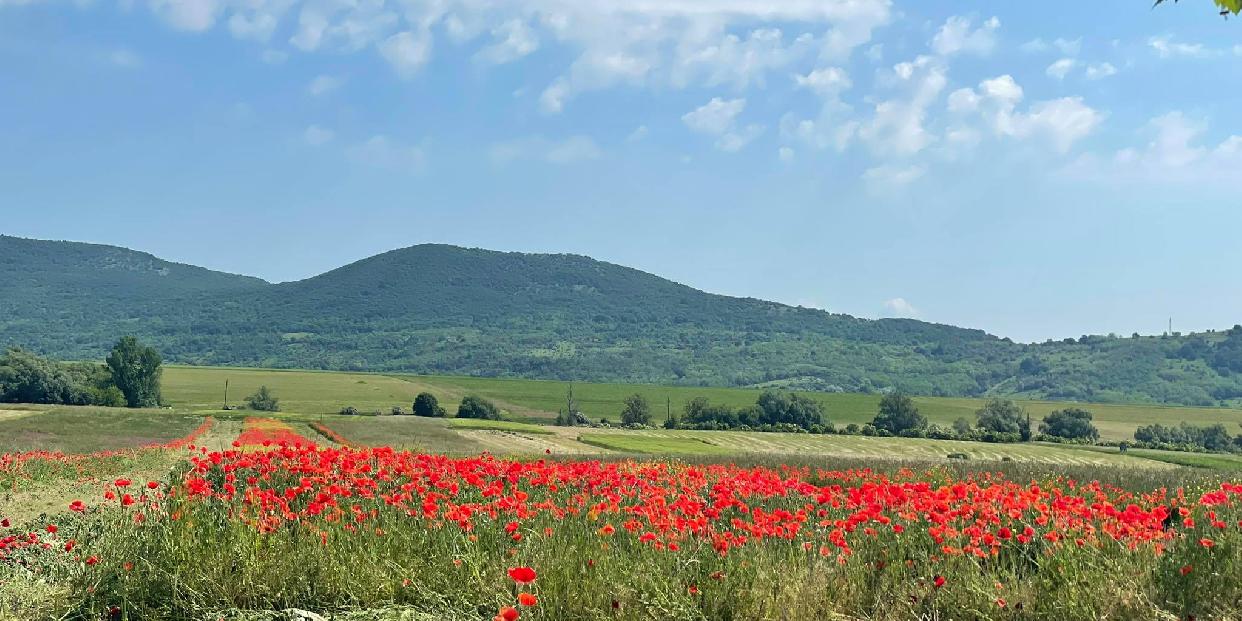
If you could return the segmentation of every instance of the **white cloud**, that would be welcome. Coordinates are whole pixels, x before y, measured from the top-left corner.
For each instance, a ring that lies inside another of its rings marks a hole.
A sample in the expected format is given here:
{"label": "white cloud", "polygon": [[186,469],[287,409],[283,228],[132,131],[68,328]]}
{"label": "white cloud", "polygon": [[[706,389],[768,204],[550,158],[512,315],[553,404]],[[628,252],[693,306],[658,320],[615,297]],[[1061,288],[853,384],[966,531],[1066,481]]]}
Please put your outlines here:
{"label": "white cloud", "polygon": [[1193,58],[1206,58],[1219,55],[1217,51],[1198,43],[1182,43],[1173,41],[1170,35],[1149,37],[1148,44],[1160,58],[1186,57]]}
{"label": "white cloud", "polygon": [[539,37],[532,28],[524,21],[520,19],[511,19],[492,29],[491,33],[495,42],[476,53],[476,58],[483,62],[491,64],[503,64],[515,61],[532,53],[538,49],[540,44]]}
{"label": "white cloud", "polygon": [[683,123],[693,131],[718,137],[714,145],[722,151],[731,152],[739,151],[763,133],[763,126],[755,124],[739,127],[737,122],[739,116],[745,108],[747,102],[742,98],[727,100],[716,97],[698,108],[682,116]]}
{"label": "white cloud", "polygon": [[999,18],[992,17],[987,20],[977,29],[972,29],[972,18],[957,16],[949,17],[933,38],[931,44],[932,50],[937,54],[944,56],[949,56],[959,53],[969,53],[986,56],[991,53],[996,44],[996,32],[1000,26]]}
{"label": "white cloud", "polygon": [[303,139],[305,143],[311,146],[318,146],[331,141],[334,137],[334,131],[323,128],[317,125],[310,125],[303,131]]}
{"label": "white cloud", "polygon": [[558,142],[541,137],[534,137],[492,144],[488,151],[489,158],[495,165],[505,165],[518,160],[539,160],[555,164],[564,165],[598,159],[604,154],[591,137],[576,134]]}
{"label": "white cloud", "polygon": [[278,25],[278,17],[272,13],[262,12],[255,12],[248,15],[244,13],[238,12],[232,14],[228,21],[228,29],[235,38],[252,40],[260,42],[267,42]]}
{"label": "white cloud", "polygon": [[737,118],[745,108],[746,102],[744,98],[725,100],[715,97],[706,104],[682,116],[682,120],[690,129],[702,133],[717,135],[724,133],[734,126]]}
{"label": "white cloud", "polygon": [[351,146],[346,150],[346,154],[352,161],[367,166],[399,173],[420,173],[425,169],[426,158],[423,148],[404,144],[382,135],[376,135],[362,143]]}
{"label": "white cloud", "polygon": [[417,35],[410,31],[402,31],[384,40],[379,47],[380,54],[392,66],[399,76],[408,78],[417,73],[430,57],[432,41],[430,34],[425,32]]}
{"label": "white cloud", "polygon": [[345,80],[339,77],[326,75],[319,75],[310,82],[307,87],[307,92],[313,96],[319,96],[327,94],[339,88],[344,85]]}
{"label": "white cloud", "polygon": [[[479,63],[509,63],[549,46],[564,52],[548,59],[569,58],[562,66],[550,65],[554,77],[541,86],[540,108],[546,113],[557,113],[582,93],[620,87],[651,88],[728,88],[736,91],[762,85],[773,76],[789,75],[796,63],[845,64],[856,50],[871,44],[872,33],[893,19],[892,0],[437,0],[145,0],[144,4],[163,21],[177,29],[199,32],[220,26],[236,38],[266,43],[283,33],[292,51],[350,53],[366,50],[381,56],[403,77],[413,76],[432,60],[438,38],[446,38],[456,46],[477,44]],[[994,19],[951,45],[965,51],[986,49]],[[285,60],[277,50],[264,53],[265,63]],[[882,48],[874,46],[869,56],[878,58]],[[4,4],[26,0],[0,0]]]}
{"label": "white cloud", "polygon": [[1081,38],[1072,40],[1068,40],[1063,38],[1058,38],[1050,42],[1045,41],[1041,38],[1036,38],[1023,44],[1019,47],[1022,51],[1030,53],[1041,53],[1055,50],[1066,56],[1077,56],[1081,49]]}
{"label": "white cloud", "polygon": [[1182,111],[1174,111],[1152,118],[1141,131],[1151,138],[1143,147],[1120,149],[1108,156],[1084,155],[1063,172],[1069,176],[1121,182],[1149,184],[1191,183],[1196,184],[1228,184],[1231,188],[1236,182],[1236,171],[1242,167],[1242,136],[1231,135],[1215,143],[1205,139],[1209,126],[1205,120],[1189,118]]}
{"label": "white cloud", "polygon": [[788,163],[794,161],[796,154],[793,148],[783,146],[778,149],[778,157],[780,161]]}
{"label": "white cloud", "polygon": [[890,317],[916,318],[920,316],[920,311],[904,298],[896,297],[883,302],[883,306],[884,312],[881,316]]}
{"label": "white cloud", "polygon": [[224,8],[223,3],[219,0],[150,0],[150,9],[176,29],[191,31],[204,31],[211,28]]}
{"label": "white cloud", "polygon": [[1038,138],[1046,140],[1059,152],[1067,152],[1077,142],[1092,132],[1104,120],[1104,114],[1086,105],[1080,97],[1067,97],[1034,103],[1024,112],[1016,109],[1025,96],[1023,90],[1009,74],[982,81],[977,89],[960,89],[949,97],[949,111],[963,115],[977,114],[996,136],[1021,139]]}
{"label": "white cloud", "polygon": [[947,69],[941,61],[929,56],[921,56],[913,61],[896,64],[887,80],[898,89],[905,92],[901,96],[876,103],[873,117],[859,128],[859,136],[877,154],[886,155],[909,156],[920,152],[935,140],[935,135],[925,127],[928,107],[937,100],[947,83]]}
{"label": "white cloud", "polygon": [[1049,76],[1062,81],[1070,71],[1073,70],[1077,63],[1076,60],[1069,58],[1062,58],[1049,65],[1045,72]]}
{"label": "white cloud", "polygon": [[1087,66],[1084,74],[1087,79],[1092,80],[1096,80],[1101,79],[1115,75],[1118,71],[1115,66],[1108,62],[1103,62],[1099,63],[1094,63]]}
{"label": "white cloud", "polygon": [[627,136],[625,140],[628,143],[634,143],[639,142],[645,139],[649,132],[649,131],[646,125],[640,125]]}
{"label": "white cloud", "polygon": [[795,75],[794,79],[797,86],[811,91],[824,98],[835,97],[845,90],[851,89],[852,83],[847,73],[842,69],[835,67],[828,67],[813,70],[806,75]]}

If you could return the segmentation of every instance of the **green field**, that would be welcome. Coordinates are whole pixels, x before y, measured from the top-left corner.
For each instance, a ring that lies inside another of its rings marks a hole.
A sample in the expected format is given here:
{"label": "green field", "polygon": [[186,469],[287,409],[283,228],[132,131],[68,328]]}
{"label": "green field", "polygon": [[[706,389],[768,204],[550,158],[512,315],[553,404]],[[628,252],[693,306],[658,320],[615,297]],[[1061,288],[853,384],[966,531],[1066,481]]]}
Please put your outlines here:
{"label": "green field", "polygon": [[[230,381],[230,400],[235,404],[265,383],[281,398],[284,411],[311,414],[334,414],[347,405],[365,412],[378,410],[387,413],[395,404],[409,409],[416,394],[425,390],[434,394],[452,415],[464,394],[477,394],[493,400],[514,420],[548,422],[564,404],[569,383],[553,381],[442,376],[418,376],[175,366],[165,369],[165,398],[176,407],[211,411],[223,404],[224,380]],[[576,406],[590,418],[618,420],[624,397],[638,392],[651,403],[654,417],[661,422],[668,407],[676,413],[693,397],[704,396],[715,402],[739,407],[753,403],[761,391],[752,389],[586,383],[573,383]],[[1091,410],[1104,439],[1128,440],[1136,427],[1153,423],[1174,424],[1184,421],[1195,424],[1224,423],[1234,432],[1242,421],[1242,410],[1229,408],[1203,408],[1134,404],[1075,404]],[[864,424],[873,418],[880,396],[843,393],[805,393],[822,404],[829,419],[838,426],[851,423]],[[974,412],[983,404],[983,399],[918,397],[914,400],[931,422],[947,426],[960,416],[973,420]],[[1067,402],[1021,401],[1036,422],[1051,411],[1069,406]]]}

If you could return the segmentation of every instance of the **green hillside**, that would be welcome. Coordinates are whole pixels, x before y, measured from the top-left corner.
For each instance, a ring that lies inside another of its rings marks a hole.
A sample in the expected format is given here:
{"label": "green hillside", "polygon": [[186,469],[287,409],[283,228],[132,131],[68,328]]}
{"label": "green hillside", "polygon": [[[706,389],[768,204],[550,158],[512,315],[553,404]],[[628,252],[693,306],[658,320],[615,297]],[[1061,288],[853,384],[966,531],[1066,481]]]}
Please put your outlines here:
{"label": "green hillside", "polygon": [[871,393],[895,387],[919,395],[955,396],[1016,395],[1026,398],[1209,405],[1237,402],[1242,395],[1242,329],[1204,335],[1126,338],[1098,336],[1036,345],[1016,344],[980,331],[905,319],[869,320],[753,299],[712,295],[644,272],[575,255],[506,253],[441,245],[422,245],[384,253],[303,281],[278,284],[165,262],[144,253],[106,246],[0,237],[0,341],[64,358],[99,359],[119,334],[135,334],[156,344],[169,362],[709,386],[784,386],[805,390]]}

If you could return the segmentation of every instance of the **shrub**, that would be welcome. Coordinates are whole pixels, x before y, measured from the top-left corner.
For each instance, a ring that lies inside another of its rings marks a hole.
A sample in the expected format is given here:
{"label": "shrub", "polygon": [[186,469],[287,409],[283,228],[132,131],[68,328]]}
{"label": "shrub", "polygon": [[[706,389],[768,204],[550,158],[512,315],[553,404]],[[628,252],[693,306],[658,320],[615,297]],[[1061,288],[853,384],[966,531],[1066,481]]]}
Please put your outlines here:
{"label": "shrub", "polygon": [[651,419],[650,407],[646,399],[640,394],[636,393],[625,398],[624,402],[625,404],[621,414],[621,420],[624,425],[638,425],[645,426],[649,424]]}
{"label": "shrub", "polygon": [[341,415],[345,415],[354,416],[359,414],[359,410],[355,407],[351,406],[348,406],[341,409],[339,413]]}
{"label": "shrub", "polygon": [[457,411],[456,417],[461,418],[468,418],[490,420],[501,420],[500,412],[496,406],[490,401],[475,395],[467,395],[462,401]]}
{"label": "shrub", "polygon": [[391,410],[391,414],[395,416],[401,416],[406,415],[406,412],[402,406],[392,406]]}
{"label": "shrub", "polygon": [[279,399],[275,397],[268,387],[262,385],[256,392],[245,399],[248,408],[258,411],[274,412],[279,411]]}
{"label": "shrub", "polygon": [[976,412],[977,422],[976,427],[984,437],[985,441],[998,442],[1007,441],[996,439],[986,439],[1008,437],[1012,434],[1015,439],[1010,441],[1026,441],[1030,439],[1030,431],[1029,418],[1023,410],[1012,400],[1002,399],[991,399],[984,406]]}
{"label": "shrub", "polygon": [[416,397],[412,405],[413,414],[417,416],[428,417],[442,417],[446,416],[446,410],[438,404],[437,398],[429,392],[421,392]]}
{"label": "shrub", "polygon": [[1052,412],[1041,422],[1039,427],[1040,433],[1064,439],[1096,441],[1099,437],[1098,429],[1093,425],[1091,412],[1078,408],[1068,408]]}
{"label": "shrub", "polygon": [[[921,414],[910,397],[900,393],[891,393],[882,398],[878,407],[878,412],[871,424],[876,428],[895,435],[904,435],[908,432],[917,432],[926,428],[928,424],[926,417]],[[920,437],[916,435],[907,437]]]}

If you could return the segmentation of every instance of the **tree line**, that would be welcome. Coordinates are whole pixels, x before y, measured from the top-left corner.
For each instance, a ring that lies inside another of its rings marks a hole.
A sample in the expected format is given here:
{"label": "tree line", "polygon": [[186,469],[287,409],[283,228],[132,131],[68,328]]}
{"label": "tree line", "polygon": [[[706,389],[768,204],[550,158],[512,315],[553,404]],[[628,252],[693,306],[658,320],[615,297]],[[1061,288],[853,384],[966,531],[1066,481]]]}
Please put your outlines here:
{"label": "tree line", "polygon": [[0,402],[66,405],[90,405],[133,408],[156,407],[161,405],[162,358],[156,350],[139,342],[135,337],[127,336],[120,339],[112,349],[104,364],[85,362],[58,362],[16,347],[8,349],[0,360]]}

